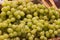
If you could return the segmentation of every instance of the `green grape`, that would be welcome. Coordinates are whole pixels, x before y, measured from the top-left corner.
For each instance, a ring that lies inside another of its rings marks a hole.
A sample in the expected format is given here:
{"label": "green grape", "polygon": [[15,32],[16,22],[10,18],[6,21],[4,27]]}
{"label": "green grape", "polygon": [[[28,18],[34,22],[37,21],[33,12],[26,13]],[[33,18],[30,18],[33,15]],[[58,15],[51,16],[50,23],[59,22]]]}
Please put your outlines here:
{"label": "green grape", "polygon": [[8,24],[6,23],[2,23],[2,28],[4,28],[8,27]]}
{"label": "green grape", "polygon": [[32,35],[30,38],[29,36],[29,40],[33,40],[33,39]]}
{"label": "green grape", "polygon": [[3,1],[2,6],[6,6],[6,3],[4,2]]}
{"label": "green grape", "polygon": [[58,31],[54,31],[54,34],[57,35],[58,33]]}
{"label": "green grape", "polygon": [[0,22],[2,22],[2,19],[0,19]]}
{"label": "green grape", "polygon": [[48,13],[49,10],[47,9],[43,10],[46,12],[44,13]]}
{"label": "green grape", "polygon": [[0,37],[0,40],[4,40],[4,36],[2,34]]}
{"label": "green grape", "polygon": [[32,18],[32,15],[28,14],[26,17],[30,19]]}
{"label": "green grape", "polygon": [[13,16],[11,19],[11,22],[14,22],[16,20]]}
{"label": "green grape", "polygon": [[11,11],[7,11],[7,15],[12,15]]}
{"label": "green grape", "polygon": [[22,40],[26,40],[24,37]]}
{"label": "green grape", "polygon": [[37,30],[35,29],[34,29],[30,32],[34,35],[35,34]]}
{"label": "green grape", "polygon": [[12,1],[11,7],[15,8],[18,7],[17,2],[18,1],[14,1],[13,3]]}
{"label": "green grape", "polygon": [[12,24],[10,22],[8,27],[11,28],[12,26]]}
{"label": "green grape", "polygon": [[52,34],[51,37],[54,38],[55,36],[55,34]]}
{"label": "green grape", "polygon": [[36,27],[37,32],[38,31],[42,31],[42,28],[38,26],[39,27]]}
{"label": "green grape", "polygon": [[48,40],[47,37],[44,37],[44,40]]}
{"label": "green grape", "polygon": [[36,29],[37,26],[36,25],[32,25],[32,29]]}
{"label": "green grape", "polygon": [[15,40],[20,40],[20,38],[18,37],[16,37]]}
{"label": "green grape", "polygon": [[44,25],[46,27],[50,24],[47,22],[45,22]]}
{"label": "green grape", "polygon": [[39,40],[39,38],[35,38],[34,40]]}
{"label": "green grape", "polygon": [[15,17],[19,15],[20,14],[20,10],[18,10],[14,12],[14,15]]}
{"label": "green grape", "polygon": [[43,24],[45,21],[41,19],[38,21]]}
{"label": "green grape", "polygon": [[55,17],[56,16],[52,15],[52,19],[55,19]]}
{"label": "green grape", "polygon": [[17,32],[13,32],[13,36],[17,36]]}
{"label": "green grape", "polygon": [[50,36],[50,34],[47,30],[46,32],[46,37],[49,38]]}
{"label": "green grape", "polygon": [[0,23],[0,28],[2,28],[2,23]]}
{"label": "green grape", "polygon": [[27,22],[31,22],[33,20],[31,19],[27,19]]}
{"label": "green grape", "polygon": [[35,23],[37,26],[38,21],[36,20],[32,20],[34,25]]}
{"label": "green grape", "polygon": [[35,11],[33,15],[35,16],[38,16],[38,13],[36,12]]}
{"label": "green grape", "polygon": [[19,19],[22,17],[19,15],[17,15],[16,18]]}
{"label": "green grape", "polygon": [[39,12],[41,13],[39,14],[44,14],[44,10],[42,9],[41,8]]}
{"label": "green grape", "polygon": [[55,25],[55,28],[58,29],[59,29],[59,25]]}
{"label": "green grape", "polygon": [[54,25],[49,24],[48,28],[50,29],[54,29]]}
{"label": "green grape", "polygon": [[30,28],[32,26],[32,22],[28,22],[27,24]]}
{"label": "green grape", "polygon": [[26,22],[28,21],[27,18],[22,19]]}
{"label": "green grape", "polygon": [[13,16],[14,15],[9,15],[9,18],[12,18]]}
{"label": "green grape", "polygon": [[44,31],[43,31],[39,33],[41,36],[44,36]]}
{"label": "green grape", "polygon": [[11,8],[11,13],[13,13],[17,10],[15,8]]}
{"label": "green grape", "polygon": [[44,20],[48,20],[47,16],[44,16],[43,18]]}
{"label": "green grape", "polygon": [[14,37],[14,34],[12,33],[9,34],[10,37]]}
{"label": "green grape", "polygon": [[28,33],[27,36],[30,37],[31,35],[31,33]]}
{"label": "green grape", "polygon": [[0,29],[0,34],[1,36],[2,32]]}
{"label": "green grape", "polygon": [[23,16],[25,16],[25,13],[22,11],[20,11],[20,15]]}
{"label": "green grape", "polygon": [[25,21],[20,21],[20,23],[25,24]]}
{"label": "green grape", "polygon": [[40,39],[43,40],[44,40],[45,36],[41,36]]}
{"label": "green grape", "polygon": [[1,16],[6,16],[6,12],[1,12]]}
{"label": "green grape", "polygon": [[57,29],[57,32],[60,33],[60,29]]}
{"label": "green grape", "polygon": [[38,6],[40,9],[44,9],[46,7],[44,5],[40,4],[38,4]]}
{"label": "green grape", "polygon": [[18,25],[14,25],[10,24],[12,29],[16,29]]}
{"label": "green grape", "polygon": [[7,31],[8,33],[12,33],[13,31],[13,29],[12,28],[8,28]]}
{"label": "green grape", "polygon": [[5,6],[7,7],[4,7],[0,10],[5,11],[6,11],[10,10],[10,6]]}
{"label": "green grape", "polygon": [[10,23],[11,21],[12,20],[8,19],[7,18],[6,23]]}
{"label": "green grape", "polygon": [[49,30],[49,33],[52,34],[53,34],[53,30]]}
{"label": "green grape", "polygon": [[27,10],[27,8],[24,7],[23,10],[25,13]]}
{"label": "green grape", "polygon": [[23,6],[21,5],[17,7],[17,9],[22,10],[23,10]]}
{"label": "green grape", "polygon": [[10,36],[7,34],[2,35],[4,36],[4,39],[6,39]]}
{"label": "green grape", "polygon": [[28,26],[26,24],[25,26],[25,30],[26,32],[30,32],[30,30]]}

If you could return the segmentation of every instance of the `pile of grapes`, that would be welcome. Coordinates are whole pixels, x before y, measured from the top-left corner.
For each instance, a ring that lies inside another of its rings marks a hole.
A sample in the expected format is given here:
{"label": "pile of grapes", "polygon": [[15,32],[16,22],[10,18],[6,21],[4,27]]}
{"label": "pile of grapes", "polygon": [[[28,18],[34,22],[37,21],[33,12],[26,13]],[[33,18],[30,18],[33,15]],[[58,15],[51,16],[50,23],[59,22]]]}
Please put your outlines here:
{"label": "pile of grapes", "polygon": [[55,9],[54,7],[48,8],[47,9],[44,5],[40,4],[33,4],[32,2],[28,1],[21,0],[23,1],[19,0],[17,1],[6,1],[1,5],[3,6],[1,10],[0,17],[0,40],[48,40],[49,38],[53,38],[59,36],[60,36],[60,14],[59,13],[60,11]]}

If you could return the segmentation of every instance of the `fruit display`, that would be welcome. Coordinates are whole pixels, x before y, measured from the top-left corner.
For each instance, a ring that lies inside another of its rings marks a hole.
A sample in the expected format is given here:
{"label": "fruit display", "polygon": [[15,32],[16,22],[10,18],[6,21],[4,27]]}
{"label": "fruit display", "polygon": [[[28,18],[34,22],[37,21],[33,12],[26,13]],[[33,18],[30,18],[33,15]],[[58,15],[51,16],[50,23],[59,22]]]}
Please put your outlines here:
{"label": "fruit display", "polygon": [[4,1],[2,4],[2,7],[0,15],[0,40],[49,40],[50,38],[59,37],[60,37],[60,9],[57,10],[53,7],[48,8],[46,7],[42,4],[35,4],[28,0],[24,0],[12,1],[6,1],[8,0]]}

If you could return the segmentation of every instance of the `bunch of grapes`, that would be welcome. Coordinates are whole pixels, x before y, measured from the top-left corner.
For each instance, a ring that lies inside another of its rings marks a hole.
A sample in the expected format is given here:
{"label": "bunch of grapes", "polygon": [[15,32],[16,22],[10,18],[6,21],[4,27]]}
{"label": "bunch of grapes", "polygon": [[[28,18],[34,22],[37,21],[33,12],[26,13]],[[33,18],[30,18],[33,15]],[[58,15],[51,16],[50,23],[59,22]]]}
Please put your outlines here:
{"label": "bunch of grapes", "polygon": [[5,2],[1,5],[3,6],[1,10],[2,12],[0,14],[0,40],[48,40],[49,38],[53,38],[59,36],[60,36],[60,13],[59,15],[60,10],[56,10],[54,7],[48,8],[47,9],[44,5],[40,4],[35,4],[27,0],[28,1],[23,0],[19,0],[17,1],[3,1]]}

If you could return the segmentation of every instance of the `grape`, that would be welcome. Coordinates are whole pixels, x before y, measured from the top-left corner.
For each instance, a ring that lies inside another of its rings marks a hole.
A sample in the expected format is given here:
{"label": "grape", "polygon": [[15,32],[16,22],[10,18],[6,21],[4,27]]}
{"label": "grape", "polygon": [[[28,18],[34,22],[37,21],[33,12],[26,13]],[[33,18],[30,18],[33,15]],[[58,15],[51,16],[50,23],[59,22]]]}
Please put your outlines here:
{"label": "grape", "polygon": [[29,0],[17,0],[19,1],[14,0],[10,1],[6,0],[2,3],[2,6],[0,14],[0,40],[49,40],[49,38],[53,38],[59,35],[60,35],[60,13],[59,15],[60,11],[59,9],[57,10],[53,7],[47,8],[42,4],[35,4]]}
{"label": "grape", "polygon": [[12,18],[13,16],[14,15],[9,15],[9,18]]}
{"label": "grape", "polygon": [[9,34],[10,37],[14,37],[14,34],[12,33]]}
{"label": "grape", "polygon": [[15,40],[20,40],[20,38],[18,37],[16,37]]}
{"label": "grape", "polygon": [[32,35],[30,38],[29,36],[29,40],[33,40],[33,39]]}
{"label": "grape", "polygon": [[43,36],[44,36],[44,31],[40,32],[40,35]]}
{"label": "grape", "polygon": [[33,34],[37,33],[36,32],[36,29],[35,29],[30,32]]}
{"label": "grape", "polygon": [[16,19],[12,17],[11,20],[11,22],[14,22],[15,20]]}
{"label": "grape", "polygon": [[22,10],[23,10],[23,6],[21,5],[17,7],[17,9]]}
{"label": "grape", "polygon": [[0,29],[0,34],[1,36],[2,32]]}
{"label": "grape", "polygon": [[60,33],[60,29],[57,29],[57,32]]}
{"label": "grape", "polygon": [[53,30],[49,30],[49,33],[52,34],[53,34]]}
{"label": "grape", "polygon": [[6,39],[10,36],[7,34],[2,35],[4,36],[4,39]]}
{"label": "grape", "polygon": [[24,37],[22,40],[26,40]]}
{"label": "grape", "polygon": [[10,10],[10,6],[5,6],[7,7],[4,7],[0,10],[5,11],[6,11]]}
{"label": "grape", "polygon": [[8,24],[6,23],[2,23],[2,28],[4,28],[8,27]]}
{"label": "grape", "polygon": [[22,11],[20,11],[20,15],[23,16],[26,14]]}
{"label": "grape", "polygon": [[28,14],[26,17],[30,19],[31,17],[32,19],[32,15]]}
{"label": "grape", "polygon": [[27,24],[30,28],[32,26],[32,22],[28,22]]}
{"label": "grape", "polygon": [[16,18],[19,19],[22,17],[19,15],[17,15]]}
{"label": "grape", "polygon": [[48,37],[49,39],[50,35],[50,34],[47,30],[46,33],[46,37]]}
{"label": "grape", "polygon": [[46,12],[44,13],[48,13],[48,9],[43,10]]}
{"label": "grape", "polygon": [[57,35],[59,33],[56,31],[54,31],[54,34]]}
{"label": "grape", "polygon": [[52,34],[51,37],[54,38],[55,36],[55,34]]}
{"label": "grape", "polygon": [[0,40],[4,40],[4,36],[2,34],[0,37]]}
{"label": "grape", "polygon": [[40,40],[37,38],[33,39],[36,40]]}
{"label": "grape", "polygon": [[46,37],[42,36],[40,38],[41,40],[45,40],[43,39]]}
{"label": "grape", "polygon": [[13,29],[12,28],[8,28],[7,31],[8,33],[12,33],[13,31]]}
{"label": "grape", "polygon": [[20,14],[20,10],[14,12],[14,16],[18,16]]}
{"label": "grape", "polygon": [[9,11],[7,11],[7,15],[11,15],[13,14]]}
{"label": "grape", "polygon": [[19,5],[17,5],[17,1],[14,1],[11,5],[11,7],[15,8]]}
{"label": "grape", "polygon": [[2,11],[1,16],[5,16],[6,14],[7,13],[3,12]]}
{"label": "grape", "polygon": [[42,10],[41,8],[39,12],[41,13],[39,14],[41,14],[45,13],[44,12],[43,8]]}
{"label": "grape", "polygon": [[13,13],[17,10],[15,8],[11,8],[11,12]]}
{"label": "grape", "polygon": [[35,16],[38,16],[38,13],[36,12],[35,11],[33,15]]}

